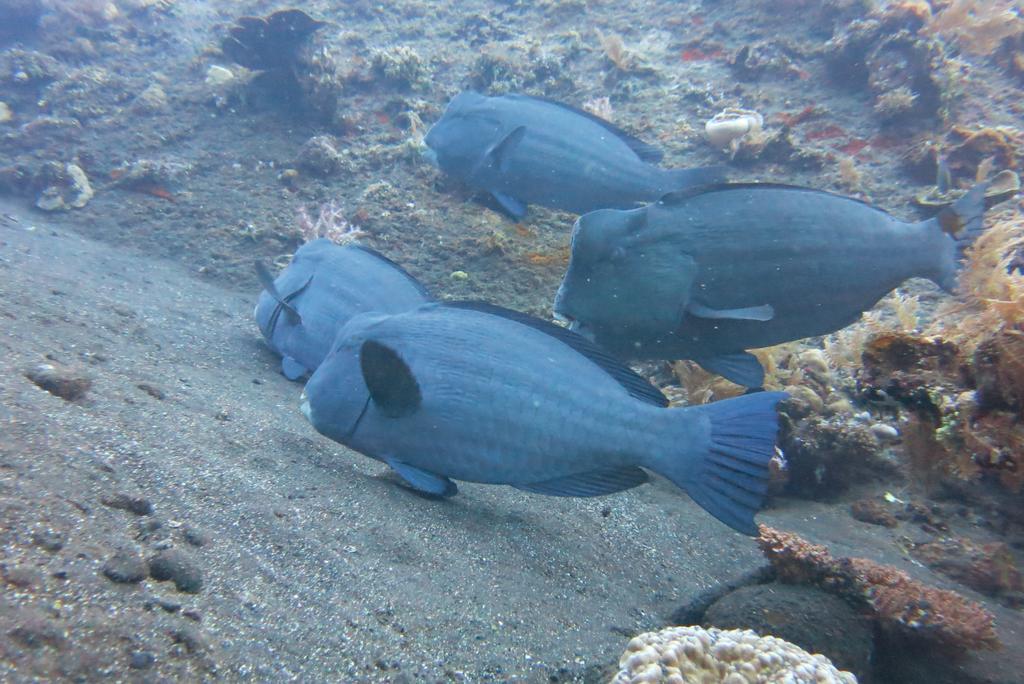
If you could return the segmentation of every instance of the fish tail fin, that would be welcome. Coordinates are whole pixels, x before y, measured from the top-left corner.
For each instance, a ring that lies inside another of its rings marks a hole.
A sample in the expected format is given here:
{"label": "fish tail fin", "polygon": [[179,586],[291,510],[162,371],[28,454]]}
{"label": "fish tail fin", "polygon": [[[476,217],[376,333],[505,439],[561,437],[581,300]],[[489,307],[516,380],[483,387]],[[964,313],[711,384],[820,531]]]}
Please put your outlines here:
{"label": "fish tail fin", "polygon": [[954,249],[945,251],[943,255],[944,261],[938,283],[944,290],[951,291],[956,287],[957,274],[964,253],[983,232],[983,218],[986,207],[986,192],[990,185],[989,181],[976,184],[973,188],[951,205],[941,210],[934,220],[942,231],[951,237],[954,242]]}
{"label": "fish tail fin", "polygon": [[665,176],[662,195],[691,187],[719,183],[726,180],[727,167],[719,165],[702,167],[670,169],[665,170]]}
{"label": "fish tail fin", "polygon": [[759,392],[683,410],[688,414],[697,413],[708,428],[703,446],[694,451],[691,434],[687,453],[683,458],[677,453],[661,461],[660,473],[685,490],[695,502],[719,520],[741,533],[753,536],[759,534],[754,519],[765,499],[770,475],[769,464],[774,455],[778,426],[777,403],[788,396],[783,392]]}

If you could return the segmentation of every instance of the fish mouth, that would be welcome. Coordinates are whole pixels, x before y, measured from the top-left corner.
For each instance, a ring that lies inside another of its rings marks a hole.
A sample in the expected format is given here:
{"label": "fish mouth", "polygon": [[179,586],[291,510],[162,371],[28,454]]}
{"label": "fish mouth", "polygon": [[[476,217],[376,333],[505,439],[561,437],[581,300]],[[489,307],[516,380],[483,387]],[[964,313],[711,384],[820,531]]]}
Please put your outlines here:
{"label": "fish mouth", "polygon": [[303,390],[300,396],[300,410],[310,424],[313,424],[313,420],[311,414],[311,409],[307,394],[305,390]]}
{"label": "fish mouth", "polygon": [[569,331],[588,337],[593,337],[588,333],[588,329],[572,316],[556,309],[552,313],[554,319],[565,326]]}
{"label": "fish mouth", "polygon": [[433,166],[439,169],[440,167],[436,151],[424,143],[424,144],[420,151],[421,157]]}

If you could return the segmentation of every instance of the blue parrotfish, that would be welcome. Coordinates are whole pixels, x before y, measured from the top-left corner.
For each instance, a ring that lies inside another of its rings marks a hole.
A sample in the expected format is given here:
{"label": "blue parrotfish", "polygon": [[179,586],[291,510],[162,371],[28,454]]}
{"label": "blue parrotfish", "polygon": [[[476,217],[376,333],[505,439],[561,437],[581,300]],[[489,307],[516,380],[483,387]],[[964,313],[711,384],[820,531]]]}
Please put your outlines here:
{"label": "blue parrotfish", "polygon": [[442,497],[458,493],[454,480],[505,485],[545,495],[587,497],[616,493],[646,483],[649,470],[665,476],[711,514],[741,533],[757,534],[754,516],[764,501],[777,432],[776,404],[785,394],[762,392],[701,406],[670,408],[659,390],[591,342],[554,324],[490,305],[471,303],[429,305],[396,315],[365,314],[354,318],[340,331],[332,351],[309,380],[302,396],[302,410],[317,431],[363,454],[386,463],[415,490]]}
{"label": "blue parrotfish", "polygon": [[282,357],[282,373],[291,380],[301,379],[317,368],[329,351],[339,329],[355,315],[366,312],[398,313],[417,307],[432,299],[424,287],[401,267],[377,252],[359,245],[340,246],[322,238],[305,244],[297,250],[289,266],[274,280],[261,264],[257,268],[263,288],[253,315],[268,346]]}
{"label": "blue parrotfish", "polygon": [[851,324],[897,286],[913,276],[930,279],[949,292],[955,286],[962,250],[981,233],[987,184],[981,183],[932,219],[909,223],[856,199],[805,188],[771,184],[739,183],[714,185],[673,193],[646,207],[628,211],[603,210],[580,216],[573,229],[570,263],[554,301],[555,314],[570,321],[572,327],[617,354],[629,359],[688,359],[739,384],[759,388],[765,373],[755,357],[745,350],[832,333]]}
{"label": "blue parrotfish", "polygon": [[566,104],[540,98],[516,94],[489,97],[469,90],[452,99],[440,120],[435,123],[424,138],[431,158],[440,169],[473,187],[491,193],[505,211],[518,220],[524,216],[530,203],[582,214],[599,208],[631,208],[693,185],[722,180],[723,168],[664,169],[654,165],[662,159],[662,152],[599,117]]}

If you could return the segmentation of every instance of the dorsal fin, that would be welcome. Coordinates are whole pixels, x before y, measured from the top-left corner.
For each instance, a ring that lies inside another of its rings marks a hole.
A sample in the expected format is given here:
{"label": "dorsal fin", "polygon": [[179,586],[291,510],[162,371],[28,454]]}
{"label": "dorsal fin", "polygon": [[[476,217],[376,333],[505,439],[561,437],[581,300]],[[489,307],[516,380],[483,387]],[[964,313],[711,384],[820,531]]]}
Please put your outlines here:
{"label": "dorsal fin", "polygon": [[386,345],[368,338],[360,347],[360,364],[363,378],[372,399],[384,415],[393,418],[400,418],[414,413],[419,407],[422,401],[420,388],[410,368],[397,352]]}
{"label": "dorsal fin", "polygon": [[660,198],[656,204],[664,206],[675,206],[695,197],[711,193],[745,189],[769,189],[798,191],[825,195],[847,200],[887,214],[885,210],[856,198],[807,187],[767,182],[724,182],[704,185],[697,185],[667,194]]}
{"label": "dorsal fin", "polygon": [[543,97],[518,94],[510,94],[505,96],[514,99],[530,99],[557,106],[571,112],[584,117],[603,127],[613,134],[633,150],[641,160],[651,163],[659,163],[663,157],[663,152],[656,147],[639,139],[623,130],[612,123],[584,110],[562,102]]}
{"label": "dorsal fin", "polygon": [[422,283],[421,283],[403,267],[393,260],[374,249],[361,244],[353,243],[349,247],[360,250],[388,264],[402,274],[424,297],[427,301],[433,301],[433,296]]}
{"label": "dorsal fin", "polygon": [[632,396],[647,403],[663,407],[668,406],[668,401],[660,390],[601,347],[572,331],[536,317],[485,302],[469,301],[455,301],[442,304],[448,307],[482,312],[511,320],[546,334],[564,343],[587,358],[598,366],[622,386]]}

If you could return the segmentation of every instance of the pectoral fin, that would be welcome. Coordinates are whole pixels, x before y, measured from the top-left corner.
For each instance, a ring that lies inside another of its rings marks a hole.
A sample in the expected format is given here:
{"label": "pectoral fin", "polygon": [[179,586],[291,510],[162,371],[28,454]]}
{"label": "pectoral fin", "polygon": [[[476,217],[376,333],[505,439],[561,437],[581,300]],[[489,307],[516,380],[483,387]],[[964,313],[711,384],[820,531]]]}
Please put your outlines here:
{"label": "pectoral fin", "polygon": [[504,211],[517,221],[522,219],[525,215],[527,210],[526,204],[516,198],[500,192],[492,191],[492,195]]}
{"label": "pectoral fin", "polygon": [[732,354],[710,357],[694,358],[693,360],[707,371],[718,374],[730,381],[743,386],[755,388],[763,386],[764,378],[764,371],[757,358],[746,351]]}
{"label": "pectoral fin", "polygon": [[309,370],[293,358],[286,356],[282,358],[282,374],[288,379],[294,381],[302,378],[309,373]]}
{"label": "pectoral fin", "polygon": [[491,146],[485,154],[485,158],[490,165],[502,173],[507,173],[509,166],[511,156],[522,140],[525,135],[526,130],[526,126],[517,126],[504,137]]}
{"label": "pectoral fin", "polygon": [[400,418],[414,413],[423,401],[418,383],[410,368],[397,352],[384,344],[368,339],[362,345],[360,351],[360,362],[363,378],[374,403],[384,415],[393,418]]}
{"label": "pectoral fin", "polygon": [[764,305],[732,309],[714,309],[691,300],[686,307],[687,312],[698,317],[708,319],[725,319],[762,321],[768,321],[772,319],[775,311],[771,305]]}
{"label": "pectoral fin", "polygon": [[647,473],[638,467],[628,466],[627,467],[602,469],[528,484],[515,484],[516,488],[530,492],[554,496],[591,497],[614,493],[638,486],[648,481]]}
{"label": "pectoral fin", "polygon": [[298,289],[283,297],[277,289],[273,278],[265,264],[257,260],[254,265],[259,280],[262,286],[277,303],[275,310],[271,316],[271,331],[276,325],[276,321],[282,310],[286,312],[289,319],[293,324],[301,324],[301,316],[290,302],[305,290],[313,279],[313,275]]}
{"label": "pectoral fin", "polygon": [[455,495],[458,490],[456,484],[446,477],[431,473],[390,457],[383,460],[404,480],[413,488],[421,492],[435,496],[448,497]]}

